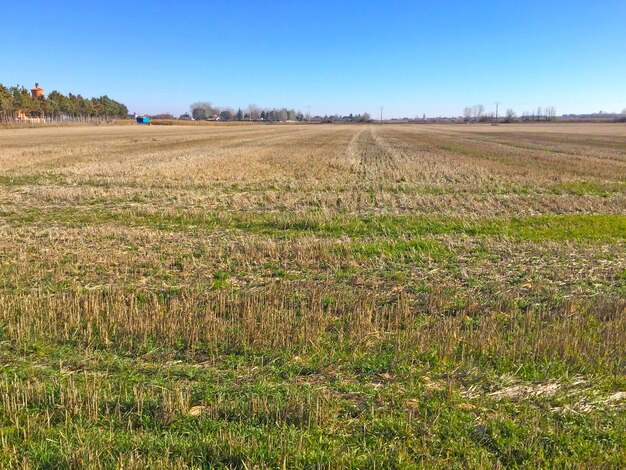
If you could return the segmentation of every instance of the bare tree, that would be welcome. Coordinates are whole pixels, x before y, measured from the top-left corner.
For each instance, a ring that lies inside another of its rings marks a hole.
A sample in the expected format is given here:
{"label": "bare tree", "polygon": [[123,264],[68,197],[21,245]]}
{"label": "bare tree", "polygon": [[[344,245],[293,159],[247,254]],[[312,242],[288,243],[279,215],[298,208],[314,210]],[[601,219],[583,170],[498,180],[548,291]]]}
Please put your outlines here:
{"label": "bare tree", "polygon": [[465,107],[463,111],[463,116],[465,121],[470,121],[472,117],[473,111],[472,113],[472,108],[468,106],[469,107]]}
{"label": "bare tree", "polygon": [[479,105],[474,105],[472,108],[472,113],[474,117],[475,120],[479,121],[483,115],[484,113],[485,107],[481,104],[477,104]]}
{"label": "bare tree", "polygon": [[371,118],[369,113],[365,112],[360,116],[359,122],[366,122],[370,121]]}
{"label": "bare tree", "polygon": [[550,121],[555,119],[556,115],[556,108],[552,106],[548,107],[545,110],[546,119]]}
{"label": "bare tree", "polygon": [[505,122],[509,122],[507,123],[513,122],[516,118],[516,114],[514,110],[512,109],[507,109],[505,113]]}
{"label": "bare tree", "polygon": [[247,109],[246,112],[251,120],[257,120],[260,118],[261,110],[258,106],[254,104],[250,104]]}

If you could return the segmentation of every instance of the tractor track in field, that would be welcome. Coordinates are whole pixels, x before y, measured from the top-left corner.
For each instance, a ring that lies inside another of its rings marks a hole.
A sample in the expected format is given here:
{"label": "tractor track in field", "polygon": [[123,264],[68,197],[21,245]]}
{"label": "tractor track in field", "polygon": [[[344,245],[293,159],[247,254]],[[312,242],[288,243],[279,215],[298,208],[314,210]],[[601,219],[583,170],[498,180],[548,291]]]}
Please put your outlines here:
{"label": "tractor track in field", "polygon": [[359,183],[371,184],[372,183],[383,183],[397,178],[400,172],[399,159],[399,154],[382,139],[371,125],[366,128],[361,130],[355,135],[350,143],[348,152],[357,169],[356,172]]}

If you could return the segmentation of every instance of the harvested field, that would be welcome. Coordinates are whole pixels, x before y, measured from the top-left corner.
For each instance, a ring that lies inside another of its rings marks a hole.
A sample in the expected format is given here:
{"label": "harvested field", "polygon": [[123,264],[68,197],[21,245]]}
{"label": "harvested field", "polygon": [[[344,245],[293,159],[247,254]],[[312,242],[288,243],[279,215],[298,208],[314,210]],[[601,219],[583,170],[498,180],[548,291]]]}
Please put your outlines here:
{"label": "harvested field", "polygon": [[0,421],[0,467],[230,467],[234,468],[399,467],[626,466],[626,126],[617,124],[532,124],[526,125],[312,125],[67,127],[0,130]]}

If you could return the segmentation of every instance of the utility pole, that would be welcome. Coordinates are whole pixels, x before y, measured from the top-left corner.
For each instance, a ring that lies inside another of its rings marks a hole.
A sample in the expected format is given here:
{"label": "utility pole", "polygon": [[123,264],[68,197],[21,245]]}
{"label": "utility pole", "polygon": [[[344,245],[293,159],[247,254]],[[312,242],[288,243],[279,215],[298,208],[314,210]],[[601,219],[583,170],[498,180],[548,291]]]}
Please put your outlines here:
{"label": "utility pole", "polygon": [[311,121],[311,113],[310,108],[311,108],[309,104],[308,109],[308,122],[310,125]]}
{"label": "utility pole", "polygon": [[384,107],[382,105],[380,108],[380,123],[382,126],[383,122],[383,111]]}
{"label": "utility pole", "polygon": [[498,111],[500,102],[498,101],[496,102],[495,103],[496,107],[495,120],[495,125],[499,124],[498,123]]}

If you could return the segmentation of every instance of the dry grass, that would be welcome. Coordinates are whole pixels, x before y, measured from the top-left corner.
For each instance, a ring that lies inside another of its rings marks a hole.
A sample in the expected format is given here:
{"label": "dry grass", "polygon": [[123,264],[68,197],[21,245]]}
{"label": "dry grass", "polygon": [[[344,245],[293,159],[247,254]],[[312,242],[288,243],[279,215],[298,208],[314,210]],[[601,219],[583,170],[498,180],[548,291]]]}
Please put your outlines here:
{"label": "dry grass", "polygon": [[[609,124],[488,126],[442,125],[146,126],[68,127],[0,130],[0,355],[4,364],[0,389],[0,462],[6,467],[277,467],[468,466],[617,465],[625,462],[626,272],[626,126]],[[563,430],[576,429],[580,439]]]}
{"label": "dry grass", "polygon": [[[4,131],[2,137],[3,156],[0,169],[5,177],[40,178],[36,185],[23,185],[20,196],[34,198],[23,203],[39,204],[41,198],[101,197],[110,199],[162,195],[155,203],[159,209],[169,199],[177,206],[240,210],[284,210],[321,209],[327,211],[453,213],[465,215],[492,214],[591,212],[616,212],[623,207],[626,166],[623,126],[604,125],[610,135],[599,134],[593,125],[588,140],[580,140],[576,125],[546,126],[550,132],[539,133],[534,126],[500,127],[488,134],[483,127],[445,126],[375,126],[312,126],[182,127],[28,129]],[[16,195],[3,189],[3,202]]]}

